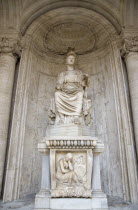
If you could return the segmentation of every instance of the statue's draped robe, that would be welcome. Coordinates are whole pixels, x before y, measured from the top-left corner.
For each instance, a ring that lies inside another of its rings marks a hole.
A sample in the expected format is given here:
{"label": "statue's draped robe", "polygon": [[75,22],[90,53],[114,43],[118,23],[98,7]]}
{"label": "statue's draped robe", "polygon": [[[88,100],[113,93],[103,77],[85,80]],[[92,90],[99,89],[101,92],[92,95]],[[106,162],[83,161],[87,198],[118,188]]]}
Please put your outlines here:
{"label": "statue's draped robe", "polygon": [[[80,116],[82,111],[83,98],[86,84],[86,75],[82,72],[78,70],[73,70],[71,71],[67,71],[60,73],[57,80],[57,88],[55,94],[55,98],[56,108],[57,112],[69,116]],[[58,88],[59,85],[60,88]]]}

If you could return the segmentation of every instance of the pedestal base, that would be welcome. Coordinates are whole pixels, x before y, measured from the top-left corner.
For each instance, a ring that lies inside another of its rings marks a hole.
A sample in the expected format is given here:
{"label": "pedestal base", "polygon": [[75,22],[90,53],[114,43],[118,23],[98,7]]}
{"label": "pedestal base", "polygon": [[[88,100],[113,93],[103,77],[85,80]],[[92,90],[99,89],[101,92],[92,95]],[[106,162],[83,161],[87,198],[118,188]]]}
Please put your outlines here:
{"label": "pedestal base", "polygon": [[46,196],[45,191],[43,195],[39,193],[36,195],[35,204],[35,210],[108,210],[107,199],[105,194],[101,192],[94,192],[93,196],[91,199],[79,198],[50,198]]}
{"label": "pedestal base", "polygon": [[88,126],[80,125],[54,125],[52,126],[48,126],[46,132],[46,136],[71,136],[69,135],[76,136],[89,136],[94,135],[94,133],[92,125]]}
{"label": "pedestal base", "polygon": [[[104,151],[104,144],[95,137],[89,136],[51,136],[49,137],[45,137],[42,142],[38,144],[38,148],[39,152],[43,155],[42,162],[42,175],[41,188],[40,192],[36,195],[35,204],[35,210],[107,210],[108,208],[106,195],[102,192],[101,187],[100,166],[99,155]],[[74,189],[81,185],[81,190],[77,191],[73,190],[70,196],[70,192],[64,182],[66,179],[70,181],[68,185]],[[84,189],[91,190],[92,194],[86,196],[81,192],[82,188]],[[66,172],[66,176],[64,180],[64,173],[60,170],[62,165],[64,171],[67,166],[71,172],[71,173]],[[52,193],[54,189],[56,191],[56,195]],[[65,192],[61,192],[63,188],[65,189]],[[68,166],[68,163],[70,159],[70,165]],[[50,173],[51,175],[51,182],[50,179]]]}
{"label": "pedestal base", "polygon": [[41,190],[37,195],[36,193],[35,202],[35,208],[33,209],[38,210],[45,210],[48,209],[46,210],[50,209],[50,202],[51,198],[50,193],[45,190]]}

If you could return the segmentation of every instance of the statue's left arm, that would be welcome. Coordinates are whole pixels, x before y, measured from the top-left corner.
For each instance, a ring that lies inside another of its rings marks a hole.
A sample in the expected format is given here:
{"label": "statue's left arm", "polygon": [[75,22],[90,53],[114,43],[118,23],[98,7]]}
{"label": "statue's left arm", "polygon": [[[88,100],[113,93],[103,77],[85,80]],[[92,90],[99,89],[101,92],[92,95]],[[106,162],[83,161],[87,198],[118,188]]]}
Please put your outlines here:
{"label": "statue's left arm", "polygon": [[84,92],[84,97],[87,98],[87,91],[89,84],[89,76],[87,74],[83,73],[82,76],[82,80],[81,85],[83,86]]}
{"label": "statue's left arm", "polygon": [[69,162],[68,160],[69,168],[72,172],[73,169],[73,166],[70,160]]}

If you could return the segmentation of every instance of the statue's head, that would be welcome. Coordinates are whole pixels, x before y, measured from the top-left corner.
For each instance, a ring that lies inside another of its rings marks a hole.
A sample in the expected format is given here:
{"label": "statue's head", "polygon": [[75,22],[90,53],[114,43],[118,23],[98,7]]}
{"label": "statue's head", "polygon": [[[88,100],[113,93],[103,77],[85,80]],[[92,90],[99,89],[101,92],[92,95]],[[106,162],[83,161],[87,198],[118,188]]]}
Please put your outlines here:
{"label": "statue's head", "polygon": [[65,158],[67,161],[72,159],[73,157],[72,153],[67,153],[65,156]]}
{"label": "statue's head", "polygon": [[73,66],[75,63],[76,56],[75,52],[71,49],[69,49],[66,57],[66,64],[69,65]]}

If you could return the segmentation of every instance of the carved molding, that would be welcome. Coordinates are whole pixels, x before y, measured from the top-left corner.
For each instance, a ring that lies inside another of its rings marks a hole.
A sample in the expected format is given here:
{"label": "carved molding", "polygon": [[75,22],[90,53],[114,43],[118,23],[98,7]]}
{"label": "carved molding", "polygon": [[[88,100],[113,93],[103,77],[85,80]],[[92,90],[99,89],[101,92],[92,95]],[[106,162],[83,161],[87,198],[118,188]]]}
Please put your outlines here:
{"label": "carved molding", "polygon": [[121,49],[121,55],[124,59],[129,53],[130,52],[138,52],[138,36],[134,36],[136,37],[130,37],[125,39],[124,42],[124,43]]}
{"label": "carved molding", "polygon": [[88,136],[87,137],[81,136],[73,137],[69,136],[71,137],[55,136],[57,137],[45,137],[42,141],[46,143],[46,148],[50,149],[53,148],[86,148],[93,149],[97,144],[98,139],[97,138],[93,138]]}
{"label": "carved molding", "polygon": [[46,141],[46,144],[48,148],[94,148],[94,145],[95,147],[97,142],[92,140],[48,140],[50,141]]}
{"label": "carved molding", "polygon": [[20,41],[18,40],[11,39],[6,37],[2,37],[0,41],[0,53],[14,53],[12,54],[19,57],[21,56],[22,48],[23,48]]}

